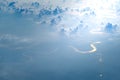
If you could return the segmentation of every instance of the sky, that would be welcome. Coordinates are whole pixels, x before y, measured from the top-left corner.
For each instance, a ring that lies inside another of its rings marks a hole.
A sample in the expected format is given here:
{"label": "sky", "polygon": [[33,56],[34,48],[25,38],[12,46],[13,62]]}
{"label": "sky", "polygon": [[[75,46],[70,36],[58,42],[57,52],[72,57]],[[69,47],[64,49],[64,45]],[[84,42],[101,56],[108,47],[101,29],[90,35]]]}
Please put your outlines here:
{"label": "sky", "polygon": [[0,0],[0,80],[120,80],[119,73],[120,75],[120,64],[118,63],[120,55],[119,56],[120,49],[119,51],[120,43],[120,14],[120,0],[63,0]]}
{"label": "sky", "polygon": [[[119,8],[120,10],[119,4],[119,0],[110,0],[112,1],[104,0],[95,0],[91,2],[92,1],[86,0],[70,0],[72,1],[64,0],[45,0],[47,1],[39,0],[22,0],[18,1],[14,0],[4,0],[6,1],[1,1],[1,11],[11,13],[16,13],[24,15],[28,15],[28,16],[32,15],[37,18],[40,18],[37,20],[36,18],[36,23],[40,24],[44,23],[49,24],[56,24],[55,27],[56,27],[56,31],[64,31],[64,33],[68,36],[70,36],[70,34],[76,31],[78,34],[83,31],[81,31],[79,30],[79,26],[85,30],[86,28],[90,31],[87,32],[97,31],[96,30],[100,31],[104,30],[105,26],[109,23],[113,24],[111,25],[115,25],[119,26]],[[118,27],[117,30],[119,31]]]}

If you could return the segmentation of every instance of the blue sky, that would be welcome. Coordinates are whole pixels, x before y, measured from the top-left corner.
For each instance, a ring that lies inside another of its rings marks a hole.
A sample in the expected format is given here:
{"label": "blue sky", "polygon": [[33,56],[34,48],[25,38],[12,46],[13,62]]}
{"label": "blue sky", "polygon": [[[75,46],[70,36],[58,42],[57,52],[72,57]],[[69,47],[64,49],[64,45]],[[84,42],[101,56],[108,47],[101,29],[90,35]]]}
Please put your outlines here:
{"label": "blue sky", "polygon": [[120,50],[119,49],[120,45],[119,40],[120,42],[120,25],[119,21],[120,17],[120,11],[119,13],[120,7],[119,5],[120,1],[118,0],[78,0],[18,0],[0,0],[0,80],[100,80],[120,80],[119,73],[120,75],[120,64],[118,63],[120,55],[119,54]]}

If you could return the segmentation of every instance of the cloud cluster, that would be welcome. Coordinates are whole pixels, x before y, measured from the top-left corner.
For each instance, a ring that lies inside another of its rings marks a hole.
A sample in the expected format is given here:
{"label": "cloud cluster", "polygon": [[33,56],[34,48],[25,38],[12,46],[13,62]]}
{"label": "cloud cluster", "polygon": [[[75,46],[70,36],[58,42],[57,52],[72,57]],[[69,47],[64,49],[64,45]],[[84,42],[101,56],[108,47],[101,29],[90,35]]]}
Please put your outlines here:
{"label": "cloud cluster", "polygon": [[117,27],[119,27],[119,7],[120,6],[116,3],[120,1],[118,0],[110,0],[112,1],[104,0],[99,0],[101,1],[95,0],[92,2],[89,0],[83,0],[85,1],[79,0],[70,0],[72,1],[66,0],[44,0],[46,1],[40,0],[19,0],[21,1],[13,0],[4,0],[6,1],[1,0],[0,3],[0,10],[4,12],[21,14],[24,15],[32,15],[37,17],[36,23],[40,24],[39,25],[43,24],[47,24],[51,25],[55,27],[56,31],[61,32],[68,36],[69,36],[72,34],[80,34],[81,32],[85,32],[87,33],[98,28],[100,29],[100,28],[104,30],[103,28],[105,28],[108,22],[109,23],[118,25]]}

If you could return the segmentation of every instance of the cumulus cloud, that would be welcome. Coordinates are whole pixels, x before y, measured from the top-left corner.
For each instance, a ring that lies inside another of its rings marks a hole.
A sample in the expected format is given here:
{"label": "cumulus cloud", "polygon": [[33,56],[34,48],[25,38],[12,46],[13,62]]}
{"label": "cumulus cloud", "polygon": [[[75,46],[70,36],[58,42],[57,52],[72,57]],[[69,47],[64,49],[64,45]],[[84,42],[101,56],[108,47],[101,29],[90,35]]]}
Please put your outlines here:
{"label": "cumulus cloud", "polygon": [[[75,34],[75,33],[79,34],[81,32],[85,32],[87,33],[98,28],[99,26],[99,29],[105,27],[107,23],[110,23],[119,25],[119,13],[118,15],[119,8],[117,2],[119,2],[119,0],[110,0],[112,1],[104,0],[99,0],[101,1],[95,0],[92,2],[89,0],[83,0],[85,1],[77,0],[70,0],[72,1],[66,0],[44,0],[46,1],[40,0],[19,0],[21,1],[13,0],[4,0],[6,1],[1,0],[0,3],[0,7],[1,11],[11,13],[15,13],[25,15],[32,15],[37,17],[36,22],[36,23],[40,25],[43,24],[47,24],[51,25],[55,27],[56,31],[61,32],[63,32],[65,35],[70,36],[71,34]],[[83,21],[83,23],[79,23],[82,21]]]}
{"label": "cumulus cloud", "polygon": [[117,29],[118,25],[114,25],[111,23],[107,23],[105,27],[105,31],[109,33],[112,33],[117,31]]}

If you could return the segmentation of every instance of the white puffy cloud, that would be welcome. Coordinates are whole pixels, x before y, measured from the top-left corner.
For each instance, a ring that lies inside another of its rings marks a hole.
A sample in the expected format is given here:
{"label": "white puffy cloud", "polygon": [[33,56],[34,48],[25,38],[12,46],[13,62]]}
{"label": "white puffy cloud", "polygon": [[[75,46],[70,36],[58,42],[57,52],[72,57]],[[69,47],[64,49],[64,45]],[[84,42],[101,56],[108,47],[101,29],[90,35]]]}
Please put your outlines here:
{"label": "white puffy cloud", "polygon": [[[7,0],[3,1],[3,0],[0,2],[0,6],[1,10],[9,12],[17,13],[25,15],[31,15],[31,14],[40,18],[37,21],[36,19],[36,23],[39,23],[39,25],[44,24],[49,24],[56,27],[55,28],[58,32],[62,32],[61,31],[67,35],[68,36],[69,36],[74,33],[80,34],[82,32],[90,32],[94,30],[102,30],[108,22],[109,23],[115,24],[119,26],[119,7],[118,3],[120,2],[119,0],[110,0],[112,1],[104,0],[92,0],[94,1],[88,0],[70,0],[72,1],[66,0],[30,0],[19,0],[21,1],[13,0]],[[80,22],[82,21],[83,23]]]}

